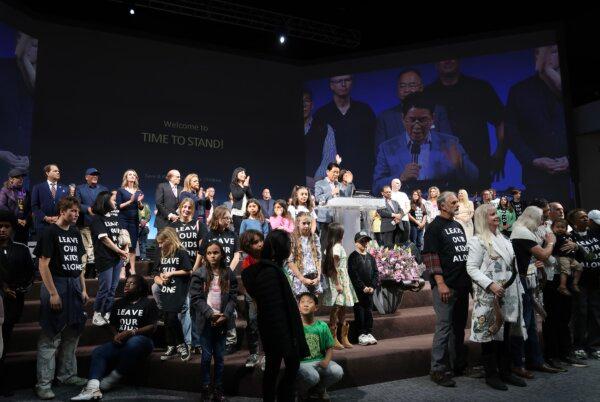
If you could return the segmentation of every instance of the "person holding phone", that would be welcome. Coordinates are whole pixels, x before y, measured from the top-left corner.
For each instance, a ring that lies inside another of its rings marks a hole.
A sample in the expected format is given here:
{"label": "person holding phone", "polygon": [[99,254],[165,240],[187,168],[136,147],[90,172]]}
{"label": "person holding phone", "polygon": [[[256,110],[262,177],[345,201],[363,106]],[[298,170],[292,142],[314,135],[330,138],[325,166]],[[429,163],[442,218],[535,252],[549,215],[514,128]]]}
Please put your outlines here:
{"label": "person holding phone", "polygon": [[[138,240],[139,210],[143,210],[143,206],[144,195],[139,186],[139,176],[135,170],[129,169],[124,173],[121,187],[117,190],[116,205],[119,212],[119,223],[122,229],[127,230],[130,236],[129,255],[129,275],[135,274],[135,247]],[[121,279],[124,279],[126,275],[125,265],[121,272]]]}

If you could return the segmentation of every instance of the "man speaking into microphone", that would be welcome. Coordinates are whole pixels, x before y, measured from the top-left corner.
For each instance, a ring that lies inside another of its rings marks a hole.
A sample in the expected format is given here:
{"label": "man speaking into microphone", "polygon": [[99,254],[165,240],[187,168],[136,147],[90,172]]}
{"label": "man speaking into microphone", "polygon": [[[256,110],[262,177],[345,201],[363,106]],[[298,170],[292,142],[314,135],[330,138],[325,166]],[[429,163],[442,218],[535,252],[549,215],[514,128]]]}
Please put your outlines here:
{"label": "man speaking into microphone", "polygon": [[446,188],[455,188],[475,182],[478,178],[479,173],[477,168],[469,158],[457,137],[431,130],[434,116],[434,106],[427,101],[422,93],[414,93],[405,98],[402,105],[402,118],[406,132],[380,144],[378,148],[373,180],[373,187],[374,191],[391,182],[392,178],[399,177],[403,184],[409,189],[424,188],[433,184]]}

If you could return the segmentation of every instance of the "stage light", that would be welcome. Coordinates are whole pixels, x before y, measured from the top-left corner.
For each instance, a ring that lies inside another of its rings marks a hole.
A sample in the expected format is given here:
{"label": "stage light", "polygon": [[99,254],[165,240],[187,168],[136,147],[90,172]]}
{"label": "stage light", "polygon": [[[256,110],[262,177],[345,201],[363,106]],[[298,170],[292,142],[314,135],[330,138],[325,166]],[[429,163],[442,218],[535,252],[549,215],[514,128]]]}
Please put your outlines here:
{"label": "stage light", "polygon": [[282,35],[279,36],[279,42],[281,45],[285,44],[286,40],[287,40],[286,36],[282,34]]}
{"label": "stage light", "polygon": [[132,8],[130,8],[129,13],[131,15],[135,15],[135,10]]}

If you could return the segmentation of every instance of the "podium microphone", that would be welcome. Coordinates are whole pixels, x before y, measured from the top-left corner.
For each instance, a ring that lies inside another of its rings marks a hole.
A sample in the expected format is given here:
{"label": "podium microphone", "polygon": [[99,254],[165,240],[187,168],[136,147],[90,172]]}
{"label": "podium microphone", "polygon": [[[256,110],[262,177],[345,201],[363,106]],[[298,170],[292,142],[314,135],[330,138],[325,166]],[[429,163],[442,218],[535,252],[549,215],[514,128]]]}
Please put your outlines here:
{"label": "podium microphone", "polygon": [[418,159],[420,152],[421,148],[421,144],[413,141],[410,148],[410,152],[412,157],[412,163],[418,164]]}

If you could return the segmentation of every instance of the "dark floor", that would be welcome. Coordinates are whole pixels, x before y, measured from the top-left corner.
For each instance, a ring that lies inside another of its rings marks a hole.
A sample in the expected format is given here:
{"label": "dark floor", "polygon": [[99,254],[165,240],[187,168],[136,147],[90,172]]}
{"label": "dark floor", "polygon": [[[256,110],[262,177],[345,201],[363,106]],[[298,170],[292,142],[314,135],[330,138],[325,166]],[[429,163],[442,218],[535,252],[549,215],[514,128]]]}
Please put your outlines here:
{"label": "dark floor", "polygon": [[[571,402],[600,400],[600,360],[589,360],[590,367],[584,368],[571,368],[568,372],[555,375],[536,373],[536,379],[528,381],[528,388],[511,387],[505,392],[492,390],[484,384],[483,379],[457,378],[457,388],[443,388],[433,384],[427,376],[334,391],[330,395],[333,400],[346,401],[401,401],[405,400],[436,401],[504,401],[508,399],[512,402],[519,401],[567,401]],[[198,394],[143,388],[126,387],[106,394],[103,399],[107,401],[193,401],[198,399]],[[58,401],[68,401],[70,397],[76,395],[79,389],[72,387],[61,387],[55,389]],[[3,400],[37,401],[32,390],[21,390],[12,398]],[[227,399],[232,402],[257,401],[259,399],[233,397]]]}

